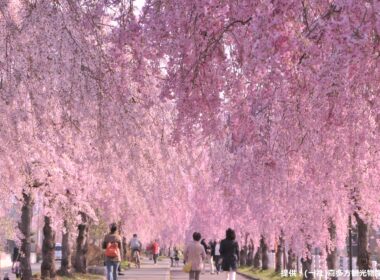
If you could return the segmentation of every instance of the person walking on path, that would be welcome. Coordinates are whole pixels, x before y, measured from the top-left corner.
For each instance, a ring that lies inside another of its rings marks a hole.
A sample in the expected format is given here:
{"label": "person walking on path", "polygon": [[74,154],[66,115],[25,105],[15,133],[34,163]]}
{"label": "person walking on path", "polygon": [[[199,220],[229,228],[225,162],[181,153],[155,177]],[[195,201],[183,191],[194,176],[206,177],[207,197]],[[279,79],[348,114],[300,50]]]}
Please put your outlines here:
{"label": "person walking on path", "polygon": [[215,265],[217,274],[219,274],[220,270],[220,240],[217,240],[215,244],[214,250],[214,254],[213,258],[215,262]]}
{"label": "person walking on path", "polygon": [[[201,240],[201,244],[204,248],[206,253],[206,259],[203,267],[202,274],[205,274],[206,268],[206,263],[210,263],[211,264],[210,260],[211,256],[210,257],[211,252],[210,248],[207,244],[205,239],[203,239]],[[211,266],[211,273],[213,272],[212,265]]]}
{"label": "person walking on path", "polygon": [[12,269],[15,265],[15,263],[19,261],[20,254],[19,249],[16,245],[13,249],[12,258]]}
{"label": "person walking on path", "polygon": [[107,280],[118,280],[118,268],[121,261],[122,241],[121,237],[117,233],[117,225],[114,223],[110,225],[110,233],[106,235],[104,239],[102,244],[102,248],[105,249],[105,262],[107,270]]}
{"label": "person walking on path", "polygon": [[211,270],[211,274],[214,274],[215,268],[214,262],[215,252],[216,240],[212,241],[212,239],[209,243],[210,251],[210,262]]}
{"label": "person walking on path", "polygon": [[174,267],[175,255],[175,247],[173,248],[172,246],[169,251],[169,255],[171,262],[171,267]]}
{"label": "person walking on path", "polygon": [[175,247],[175,254],[174,256],[175,264],[178,268],[179,264],[179,261],[181,253],[181,251]]}
{"label": "person walking on path", "polygon": [[20,257],[20,251],[18,247],[16,245],[13,250],[12,257],[12,271],[16,276],[17,280],[19,278],[21,278],[21,274]]}
{"label": "person walking on path", "polygon": [[155,240],[152,245],[152,249],[153,257],[154,264],[158,263],[157,262],[158,257],[160,250],[159,243],[158,245],[158,240]]}
{"label": "person walking on path", "polygon": [[203,265],[203,261],[204,261],[206,257],[206,253],[204,248],[200,243],[201,238],[201,234],[197,232],[193,232],[193,242],[190,243],[186,248],[184,255],[184,259],[185,263],[191,263],[191,270],[189,274],[189,280],[198,280],[200,279],[200,275]]}
{"label": "person walking on path", "polygon": [[178,266],[179,258],[179,251],[175,245],[173,249],[173,246],[170,251],[170,257],[171,263],[171,267]]}
{"label": "person walking on path", "polygon": [[235,280],[236,278],[236,272],[238,264],[239,258],[239,248],[238,244],[235,240],[236,236],[235,232],[231,229],[229,227],[226,231],[226,237],[225,239],[221,241],[220,248],[220,252],[222,260],[222,269],[227,272],[227,280]]}

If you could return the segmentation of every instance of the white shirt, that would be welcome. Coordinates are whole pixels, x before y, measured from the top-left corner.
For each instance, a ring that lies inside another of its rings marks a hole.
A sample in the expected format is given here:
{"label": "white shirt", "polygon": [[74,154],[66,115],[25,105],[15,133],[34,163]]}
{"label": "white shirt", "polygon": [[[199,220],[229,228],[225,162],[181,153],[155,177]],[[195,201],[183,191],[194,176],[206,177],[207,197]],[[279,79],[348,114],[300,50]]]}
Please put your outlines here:
{"label": "white shirt", "polygon": [[217,243],[215,247],[215,254],[216,256],[220,256],[220,243]]}

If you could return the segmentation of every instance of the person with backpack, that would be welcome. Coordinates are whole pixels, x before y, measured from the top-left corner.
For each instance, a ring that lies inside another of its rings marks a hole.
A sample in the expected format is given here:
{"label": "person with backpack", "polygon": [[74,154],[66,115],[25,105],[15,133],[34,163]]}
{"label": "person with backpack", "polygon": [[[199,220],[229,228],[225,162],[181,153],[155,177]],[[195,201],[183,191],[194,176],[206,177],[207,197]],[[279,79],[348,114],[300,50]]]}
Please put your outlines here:
{"label": "person with backpack", "polygon": [[117,235],[117,225],[114,223],[110,225],[110,233],[106,235],[104,239],[102,244],[102,248],[105,249],[105,262],[107,269],[107,280],[118,280],[118,268],[120,264],[121,260],[122,244],[122,239],[118,233]]}
{"label": "person with backpack", "polygon": [[230,228],[229,227],[226,231],[226,238],[220,242],[220,252],[222,260],[222,269],[227,272],[227,280],[235,280],[236,278],[236,271],[238,266],[239,258],[239,248],[238,244],[235,240],[236,236],[235,231],[234,231]]}

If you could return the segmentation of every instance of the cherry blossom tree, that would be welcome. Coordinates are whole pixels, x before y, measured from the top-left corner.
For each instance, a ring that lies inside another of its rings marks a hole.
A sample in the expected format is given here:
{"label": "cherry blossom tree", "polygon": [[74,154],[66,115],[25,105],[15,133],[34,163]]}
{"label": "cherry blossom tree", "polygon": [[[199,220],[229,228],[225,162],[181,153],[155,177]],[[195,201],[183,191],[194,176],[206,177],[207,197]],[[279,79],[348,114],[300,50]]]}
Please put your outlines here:
{"label": "cherry blossom tree", "polygon": [[[368,225],[379,226],[378,180],[379,72],[377,65],[379,54],[379,3],[372,1],[362,3],[348,0],[330,1],[197,1],[147,0],[140,14],[136,13],[134,1],[68,1],[3,1],[0,5],[0,105],[0,198],[2,202],[13,196],[21,209],[20,236],[25,254],[24,271],[30,273],[28,259],[31,214],[37,193],[43,199],[48,257],[54,243],[54,231],[79,228],[76,269],[84,272],[88,221],[118,222],[126,232],[139,232],[144,241],[156,238],[180,242],[196,229],[212,238],[223,235],[227,227],[234,227],[242,237],[249,232],[256,248],[273,248],[276,240],[304,259],[304,266],[309,265],[312,247],[320,247],[328,260],[334,257],[336,248],[345,246],[348,216],[354,216],[359,234],[359,269],[370,269],[367,242]],[[0,209],[3,216],[8,208]]]}

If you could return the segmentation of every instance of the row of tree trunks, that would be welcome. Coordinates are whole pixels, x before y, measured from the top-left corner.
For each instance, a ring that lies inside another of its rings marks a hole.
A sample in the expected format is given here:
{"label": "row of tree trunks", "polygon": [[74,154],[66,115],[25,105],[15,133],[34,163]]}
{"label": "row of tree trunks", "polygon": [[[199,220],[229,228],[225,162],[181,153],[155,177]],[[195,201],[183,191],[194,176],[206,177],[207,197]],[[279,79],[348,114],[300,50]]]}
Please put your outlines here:
{"label": "row of tree trunks", "polygon": [[[21,240],[20,257],[21,271],[24,279],[32,279],[31,261],[30,263],[32,236],[33,236],[32,227],[33,209],[35,202],[33,193],[24,192],[21,211],[21,220],[18,224],[18,227],[22,235]],[[45,216],[44,220],[42,252],[41,277],[43,279],[54,279],[56,274],[55,263],[55,233],[51,226],[51,219]],[[86,224],[86,219],[84,216],[84,223],[78,227],[77,249],[76,262],[76,271],[85,273],[86,271],[87,236],[88,232],[88,228]],[[64,224],[66,230],[63,232],[62,239],[62,254],[61,267],[59,271],[59,275],[71,276],[71,256],[70,233],[67,221]]]}
{"label": "row of tree trunks", "polygon": [[[30,261],[31,245],[31,236],[32,238],[31,226],[34,202],[33,194],[23,193],[23,205],[21,211],[21,221],[19,224],[19,228],[24,237],[21,240],[21,267],[24,279],[32,279],[32,274]],[[45,224],[43,230],[44,236],[42,248],[43,260],[41,267],[41,273],[42,279],[49,279],[55,277],[55,234],[51,226],[51,221],[49,217],[45,217]],[[357,221],[358,233],[358,252],[357,265],[359,270],[370,270],[370,255],[368,249],[368,226],[355,211],[354,215]],[[87,217],[83,214],[83,224],[78,226],[78,232],[75,262],[74,267],[76,271],[86,273],[86,256],[88,245],[87,241],[88,237]],[[61,268],[58,274],[65,275],[70,275],[71,271],[71,261],[70,234],[67,223],[65,220],[65,226],[66,230],[63,232],[62,245],[62,255]],[[263,236],[260,241],[260,247],[257,249],[252,261],[255,268],[261,268],[264,270],[269,268],[268,247]],[[275,268],[276,272],[281,272],[283,265],[282,257],[284,253],[284,240],[280,236],[275,259],[276,261]],[[337,255],[336,248],[328,248],[327,261],[328,270],[336,270],[336,259]],[[309,254],[305,257],[301,259],[302,267],[302,271],[311,271],[311,245],[307,246]],[[286,268],[289,270],[296,268],[296,255],[289,249]],[[336,239],[336,225],[330,220],[329,232],[332,243],[334,244]],[[311,273],[303,274],[303,278],[309,280],[313,278]],[[374,278],[362,276],[362,280],[371,280]],[[244,259],[250,259],[246,252],[244,252]]]}
{"label": "row of tree trunks", "polygon": [[[367,271],[371,270],[370,259],[370,254],[368,248],[368,226],[355,211],[354,215],[357,222],[358,236],[358,249],[357,266],[359,270]],[[260,247],[256,252],[253,262],[253,266],[256,268],[268,269],[267,245],[263,236],[260,241]],[[305,271],[312,272],[311,245],[307,245],[308,254],[301,259],[303,275],[303,279],[308,280],[313,279],[313,273],[305,273]],[[280,273],[283,268],[283,263],[282,259],[285,247],[283,238],[280,236],[275,257],[275,271]],[[337,253],[336,247],[333,245],[331,248],[326,248],[327,254],[326,260],[328,269],[336,271]],[[286,267],[288,270],[292,270],[296,269],[296,256],[290,249],[288,252],[288,257]],[[328,230],[332,244],[336,244],[336,226],[330,218]],[[362,280],[372,280],[374,277],[366,276],[362,276]],[[336,277],[331,277],[330,280],[336,280]],[[262,264],[260,266],[260,259]]]}

